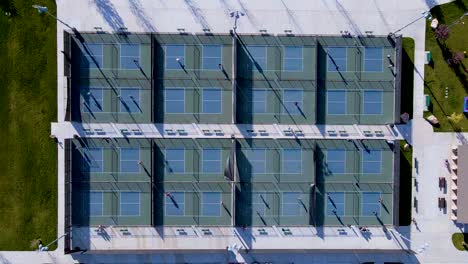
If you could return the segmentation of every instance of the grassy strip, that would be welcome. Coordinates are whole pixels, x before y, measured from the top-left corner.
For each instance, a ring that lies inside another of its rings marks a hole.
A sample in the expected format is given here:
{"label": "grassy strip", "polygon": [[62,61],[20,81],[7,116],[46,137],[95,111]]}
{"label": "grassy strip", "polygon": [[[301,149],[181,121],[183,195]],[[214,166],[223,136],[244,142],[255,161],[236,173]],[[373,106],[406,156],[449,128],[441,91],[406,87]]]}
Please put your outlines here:
{"label": "grassy strip", "polygon": [[464,242],[468,244],[468,233],[454,233],[452,236],[452,242],[455,248],[461,251],[468,251],[468,246],[462,244]]}
{"label": "grassy strip", "polygon": [[[57,153],[56,144],[49,139],[50,123],[57,119],[57,101],[56,22],[53,18],[40,14],[30,6],[34,2],[22,0],[14,0],[0,6],[0,76],[2,91],[0,98],[0,146],[0,231],[0,250],[30,250],[34,240],[41,239],[45,245],[56,238],[57,215]],[[51,9],[51,13],[55,12],[55,1],[40,1]],[[10,12],[10,16],[5,15],[6,11]]]}

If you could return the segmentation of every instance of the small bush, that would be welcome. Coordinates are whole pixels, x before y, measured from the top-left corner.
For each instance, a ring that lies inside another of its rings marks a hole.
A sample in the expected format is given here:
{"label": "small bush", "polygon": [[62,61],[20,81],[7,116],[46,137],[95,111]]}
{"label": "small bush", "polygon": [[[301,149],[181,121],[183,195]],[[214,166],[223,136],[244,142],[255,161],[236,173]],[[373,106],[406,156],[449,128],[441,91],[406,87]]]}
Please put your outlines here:
{"label": "small bush", "polygon": [[450,30],[447,25],[443,24],[440,24],[435,31],[435,35],[436,39],[444,41],[448,39],[450,34]]}
{"label": "small bush", "polygon": [[463,119],[463,114],[461,113],[458,114],[454,112],[448,117],[449,122],[452,124],[454,131],[459,132],[461,131],[460,123]]}
{"label": "small bush", "polygon": [[455,248],[462,251],[466,251],[468,250],[468,246],[464,243],[468,243],[468,233],[454,233],[452,236],[452,242]]}
{"label": "small bush", "polygon": [[[1,13],[3,13],[8,16],[15,16],[17,13],[16,9],[14,5],[11,0],[0,0],[0,10],[2,11]],[[2,15],[4,14],[0,14]]]}
{"label": "small bush", "polygon": [[458,52],[454,52],[452,53],[451,64],[454,65],[459,65],[462,61],[464,58],[464,54],[465,53],[461,52],[456,51]]}

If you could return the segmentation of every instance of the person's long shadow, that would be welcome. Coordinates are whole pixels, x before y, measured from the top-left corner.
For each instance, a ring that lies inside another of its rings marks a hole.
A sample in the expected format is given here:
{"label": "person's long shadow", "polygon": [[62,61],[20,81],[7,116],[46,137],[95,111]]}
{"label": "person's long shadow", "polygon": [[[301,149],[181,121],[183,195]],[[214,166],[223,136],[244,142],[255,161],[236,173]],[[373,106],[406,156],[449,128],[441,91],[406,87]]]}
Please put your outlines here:
{"label": "person's long shadow", "polygon": [[270,206],[267,202],[263,196],[264,195],[260,195],[260,197],[267,208],[268,209],[270,209]]}
{"label": "person's long shadow", "polygon": [[258,212],[256,212],[262,222],[266,227],[267,225],[267,224],[265,220],[261,214],[257,211]]}
{"label": "person's long shadow", "polygon": [[232,215],[229,209],[230,208],[226,208],[228,207],[223,203],[222,202],[222,206],[226,212],[229,216],[230,217],[232,218]]}
{"label": "person's long shadow", "polygon": [[327,195],[328,200],[332,203],[333,207],[336,208],[336,205],[330,196]]}
{"label": "person's long shadow", "polygon": [[327,55],[330,59],[334,65],[336,69],[336,71],[340,76],[342,80],[345,84],[348,84],[347,80],[344,77],[340,70],[338,65],[330,54],[327,51]]}
{"label": "person's long shadow", "polygon": [[111,237],[110,236],[106,230],[101,230],[103,231],[98,231],[97,234],[102,237],[105,241],[110,241]]}
{"label": "person's long shadow", "polygon": [[384,226],[384,223],[383,222],[378,215],[379,214],[375,214],[376,218],[380,225]]}
{"label": "person's long shadow", "polygon": [[143,112],[137,101],[136,102],[135,98],[131,97],[131,99],[135,106],[139,109],[140,113],[142,113]]}
{"label": "person's long shadow", "polygon": [[372,233],[368,231],[363,232],[362,230],[361,233],[361,234],[363,238],[367,241],[369,241],[372,237]]}
{"label": "person's long shadow", "polygon": [[417,231],[421,232],[421,229],[420,229],[418,224],[416,223],[414,223],[414,225]]}
{"label": "person's long shadow", "polygon": [[143,163],[140,164],[140,165],[144,170],[147,176],[151,178],[151,174]]}
{"label": "person's long shadow", "polygon": [[337,211],[332,212],[334,213],[337,219],[342,226],[344,226],[344,224],[341,218],[336,212]]}
{"label": "person's long shadow", "polygon": [[299,105],[296,104],[296,106],[298,110],[304,119],[305,117],[306,119],[306,115],[305,114]]}
{"label": "person's long shadow", "polygon": [[85,103],[84,105],[90,115],[95,119],[96,119],[96,117],[94,113],[90,107],[91,106],[87,106],[89,105]]}
{"label": "person's long shadow", "polygon": [[139,70],[146,79],[148,80],[150,79],[144,71],[139,62],[137,62],[139,61],[135,59],[134,62],[136,66],[137,66]]}
{"label": "person's long shadow", "polygon": [[223,64],[219,64],[220,71],[221,71],[226,79],[226,80],[230,80],[230,78],[228,74],[222,65]]}
{"label": "person's long shadow", "polygon": [[383,209],[388,213],[390,213],[386,205],[382,202],[381,204]]}
{"label": "person's long shadow", "polygon": [[304,209],[307,214],[308,212],[308,208],[307,207],[302,200],[299,200],[299,202],[302,206]]}
{"label": "person's long shadow", "polygon": [[169,196],[172,202],[176,208],[179,208],[179,206],[177,202],[173,197],[171,194],[170,196]]}

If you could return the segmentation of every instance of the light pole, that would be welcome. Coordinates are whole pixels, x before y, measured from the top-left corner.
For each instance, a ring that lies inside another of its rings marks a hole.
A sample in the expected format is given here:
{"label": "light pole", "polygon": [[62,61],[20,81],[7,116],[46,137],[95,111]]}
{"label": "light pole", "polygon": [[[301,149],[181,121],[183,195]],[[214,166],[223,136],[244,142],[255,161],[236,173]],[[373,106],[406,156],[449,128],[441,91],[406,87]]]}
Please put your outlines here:
{"label": "light pole", "polygon": [[51,14],[46,6],[43,6],[35,4],[36,5],[32,5],[33,8],[37,9],[40,14],[44,14],[43,13],[47,14],[55,19],[70,29],[74,32],[78,31],[75,29],[77,28],[72,27],[66,23],[55,16]]}
{"label": "light pole", "polygon": [[235,11],[230,13],[230,17],[234,17],[234,24],[233,29],[234,33],[236,33],[237,25],[237,21],[240,17],[245,15],[245,14],[239,11]]}
{"label": "light pole", "polygon": [[[393,229],[389,229],[392,233],[396,234],[403,239],[413,244],[414,244],[414,242],[397,231]],[[418,247],[416,251],[418,252],[416,253],[421,253],[428,249],[429,245],[429,243],[424,243],[424,244]]]}
{"label": "light pole", "polygon": [[59,240],[69,234],[69,232],[67,232],[65,233],[61,236],[56,239],[45,246],[42,246],[42,244],[39,245],[38,251],[48,251],[50,245],[51,245]]}
{"label": "light pole", "polygon": [[468,16],[468,12],[465,12],[462,16],[453,22],[447,27],[450,28],[459,22],[466,16]]}
{"label": "light pole", "polygon": [[423,11],[421,14],[421,16],[409,23],[397,30],[389,33],[389,36],[394,36],[394,35],[402,30],[407,27],[413,24],[423,18],[428,19],[428,20],[432,19],[432,16],[429,11]]}

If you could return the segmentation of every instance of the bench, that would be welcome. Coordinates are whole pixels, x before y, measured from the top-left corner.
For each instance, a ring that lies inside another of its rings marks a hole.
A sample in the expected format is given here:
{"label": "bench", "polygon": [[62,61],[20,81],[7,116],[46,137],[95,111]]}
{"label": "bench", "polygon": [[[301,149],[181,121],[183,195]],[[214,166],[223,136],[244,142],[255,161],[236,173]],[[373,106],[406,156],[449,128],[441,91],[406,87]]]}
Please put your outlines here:
{"label": "bench", "polygon": [[446,207],[446,202],[445,198],[438,198],[438,207],[442,209],[445,209]]}
{"label": "bench", "polygon": [[439,180],[439,188],[443,188],[442,189],[446,187],[446,181],[444,177],[440,177]]}
{"label": "bench", "polygon": [[424,111],[428,111],[430,106],[430,96],[426,94],[424,94]]}

